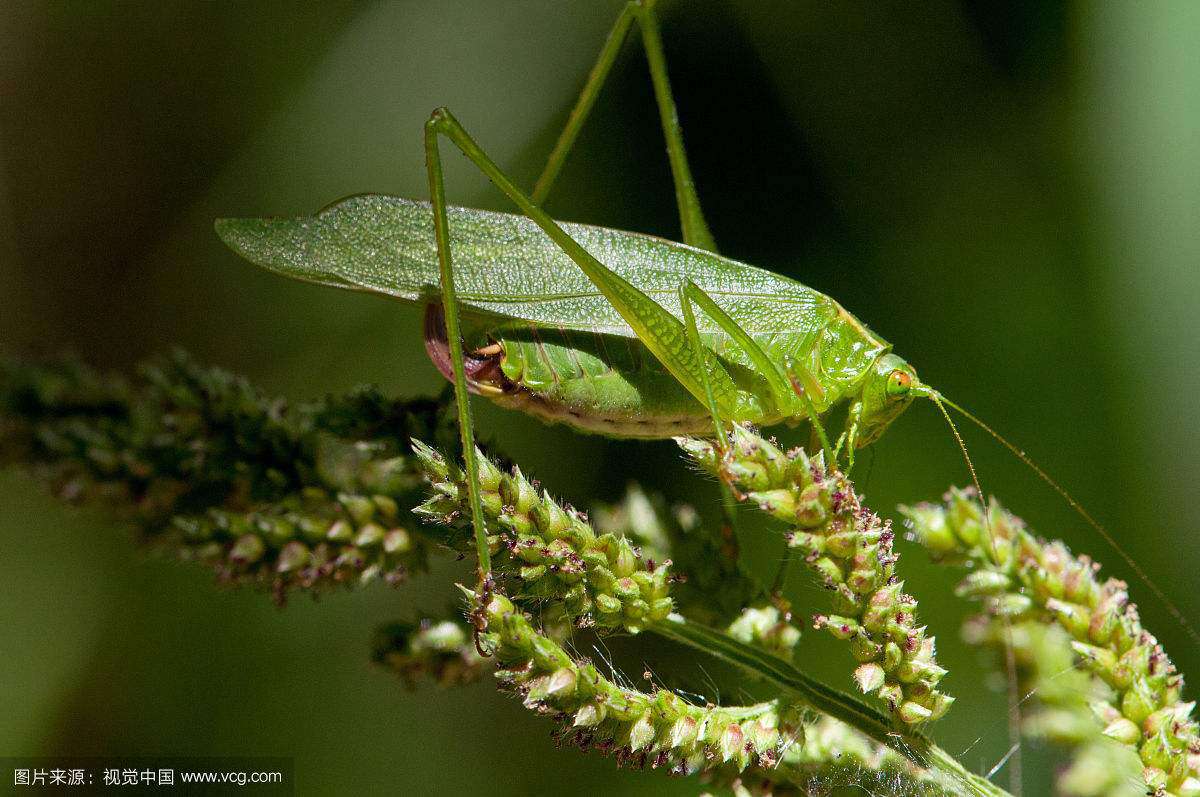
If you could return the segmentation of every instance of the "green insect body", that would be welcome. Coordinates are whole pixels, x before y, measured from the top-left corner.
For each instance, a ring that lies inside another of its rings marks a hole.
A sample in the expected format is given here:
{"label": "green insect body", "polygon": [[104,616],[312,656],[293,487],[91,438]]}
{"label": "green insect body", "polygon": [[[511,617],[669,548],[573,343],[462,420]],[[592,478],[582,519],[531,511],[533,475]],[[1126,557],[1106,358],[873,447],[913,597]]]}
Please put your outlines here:
{"label": "green insect body", "polygon": [[[712,420],[703,397],[687,390],[650,351],[618,311],[557,246],[527,217],[450,207],[448,217],[470,388],[500,404],[587,431],[621,437],[658,438],[711,430]],[[596,258],[674,316],[683,316],[678,286],[687,280],[709,295],[804,392],[819,415],[844,400],[850,402],[859,447],[874,441],[919,390],[914,371],[883,341],[833,299],[795,281],[696,248],[650,236],[579,224],[562,224],[562,228]],[[429,203],[366,194],[337,203],[314,217],[290,219],[227,219],[216,223],[219,234],[234,250],[260,266],[288,276],[332,286],[379,293],[426,306],[426,348],[446,378],[453,378],[438,295],[438,263]],[[779,401],[746,351],[714,320],[701,313],[696,319],[701,341],[716,357],[712,373],[728,377],[720,406],[727,419],[765,425],[805,421],[808,413],[795,391]]]}

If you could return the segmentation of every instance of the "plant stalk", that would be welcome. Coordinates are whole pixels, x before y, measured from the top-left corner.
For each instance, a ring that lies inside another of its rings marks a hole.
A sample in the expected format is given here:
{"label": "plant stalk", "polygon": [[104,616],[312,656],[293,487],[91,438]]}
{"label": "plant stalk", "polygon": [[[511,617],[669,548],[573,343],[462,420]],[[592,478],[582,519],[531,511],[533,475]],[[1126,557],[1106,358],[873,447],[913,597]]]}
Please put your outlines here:
{"label": "plant stalk", "polygon": [[743,669],[802,700],[812,707],[857,729],[873,739],[895,750],[919,766],[939,772],[960,785],[964,793],[973,797],[1011,797],[1009,792],[964,768],[961,763],[922,734],[897,727],[884,715],[855,697],[825,685],[779,658],[732,638],[724,633],[688,620],[678,614],[671,614],[667,619],[650,624],[647,629],[673,641],[695,648]]}

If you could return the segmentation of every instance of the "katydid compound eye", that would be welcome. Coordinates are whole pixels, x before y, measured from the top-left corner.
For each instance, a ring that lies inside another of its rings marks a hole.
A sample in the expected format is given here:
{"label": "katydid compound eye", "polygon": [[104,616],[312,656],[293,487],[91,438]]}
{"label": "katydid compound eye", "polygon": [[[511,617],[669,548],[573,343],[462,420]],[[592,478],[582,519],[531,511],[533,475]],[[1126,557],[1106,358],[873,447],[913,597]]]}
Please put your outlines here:
{"label": "katydid compound eye", "polygon": [[894,398],[902,397],[908,394],[912,387],[912,378],[910,374],[901,369],[895,369],[889,374],[886,387],[887,396]]}

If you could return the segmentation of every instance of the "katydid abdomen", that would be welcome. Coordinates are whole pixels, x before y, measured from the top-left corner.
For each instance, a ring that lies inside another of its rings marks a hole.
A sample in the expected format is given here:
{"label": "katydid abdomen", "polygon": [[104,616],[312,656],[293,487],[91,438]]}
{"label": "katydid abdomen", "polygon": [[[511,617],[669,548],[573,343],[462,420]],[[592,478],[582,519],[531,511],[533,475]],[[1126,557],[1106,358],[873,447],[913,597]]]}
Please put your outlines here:
{"label": "katydid abdomen", "polygon": [[[587,432],[627,438],[662,438],[675,435],[704,433],[713,426],[707,410],[662,366],[636,338],[579,331],[521,321],[505,323],[469,337],[466,370],[470,390],[506,407],[530,414],[548,422],[561,422]],[[453,380],[441,304],[430,302],[425,309],[425,346],[434,364],[448,380]],[[771,408],[754,399],[758,378],[738,364],[725,363],[747,386],[749,416],[743,420],[761,424],[782,420]]]}
{"label": "katydid abdomen", "polygon": [[[708,413],[636,339],[540,326],[527,321],[502,325],[467,341],[466,373],[470,389],[500,405],[530,414],[548,422],[561,422],[585,431],[619,437],[657,438],[702,432],[712,427]],[[454,380],[440,303],[426,304],[425,345],[432,361],[448,380]]]}
{"label": "katydid abdomen", "polygon": [[[664,437],[712,429],[710,411],[657,360],[606,298],[533,221],[518,215],[451,207],[448,220],[471,388],[500,404],[587,431],[623,437]],[[809,383],[803,386],[817,411],[823,412],[841,400],[858,398],[891,348],[830,297],[790,279],[695,248],[650,236],[580,224],[563,224],[563,228],[593,256],[673,314],[681,315],[679,284],[689,280],[709,295],[780,365],[797,364]],[[226,243],[252,262],[287,276],[337,287],[380,293],[426,305],[426,347],[442,374],[452,376],[438,294],[438,261],[429,204],[379,195],[347,198],[311,218],[221,220],[216,227]],[[742,349],[708,316],[696,318],[701,339],[736,386],[736,409],[729,419],[762,425],[806,419],[773,401],[762,374]]]}

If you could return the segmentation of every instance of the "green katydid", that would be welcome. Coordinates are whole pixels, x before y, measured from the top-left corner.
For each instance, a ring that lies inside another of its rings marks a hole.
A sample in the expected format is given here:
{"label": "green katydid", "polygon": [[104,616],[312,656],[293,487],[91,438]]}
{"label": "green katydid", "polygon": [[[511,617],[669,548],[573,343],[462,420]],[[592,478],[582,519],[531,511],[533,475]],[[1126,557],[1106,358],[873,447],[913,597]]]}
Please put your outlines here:
{"label": "green katydid", "polygon": [[[921,389],[911,368],[833,299],[792,280],[694,248],[643,235],[575,224],[554,227],[597,260],[588,264],[604,287],[598,289],[534,223],[515,215],[451,207],[447,216],[469,389],[498,403],[588,431],[623,437],[660,438],[712,429],[701,361],[688,344],[683,308],[694,306],[699,338],[711,355],[707,375],[723,418],[763,425],[807,419],[804,395],[819,414],[843,399],[855,402],[848,433],[860,446],[873,442]],[[439,281],[436,244],[429,233],[433,216],[429,204],[380,195],[348,198],[310,219],[223,220],[217,224],[223,239],[248,260],[288,276],[426,303],[426,344],[437,367],[453,381],[443,308],[435,302]]]}
{"label": "green katydid", "polygon": [[[948,404],[984,425],[919,380],[914,369],[837,301],[798,282],[718,255],[695,191],[671,92],[652,0],[628,3],[621,13],[531,194],[524,193],[486,154],[446,108],[435,110],[424,129],[431,202],[375,195],[352,196],[306,219],[219,219],[216,231],[231,248],[259,266],[300,280],[383,294],[425,306],[425,346],[437,368],[454,383],[481,575],[488,577],[489,559],[481,517],[469,392],[482,395],[501,405],[592,432],[622,437],[657,438],[714,431],[721,443],[730,421],[764,425],[810,421],[826,455],[853,464],[855,450],[874,442],[917,396]],[[667,146],[684,243],[600,227],[555,222],[541,208],[634,22],[640,28]],[[438,141],[446,137],[516,205],[520,215],[450,207],[445,200]],[[1019,450],[984,426],[1070,502],[1114,547],[1191,632],[1182,615],[1111,537],[1061,488]],[[832,447],[820,419],[840,402],[848,405],[845,428]]]}

